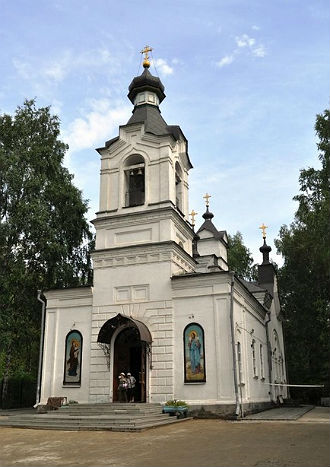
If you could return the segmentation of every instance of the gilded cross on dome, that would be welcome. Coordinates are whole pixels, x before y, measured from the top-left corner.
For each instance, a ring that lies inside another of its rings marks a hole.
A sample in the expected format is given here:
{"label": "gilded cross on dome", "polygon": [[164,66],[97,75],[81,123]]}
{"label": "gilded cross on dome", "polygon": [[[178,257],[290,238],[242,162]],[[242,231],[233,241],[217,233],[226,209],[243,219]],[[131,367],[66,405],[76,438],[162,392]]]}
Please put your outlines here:
{"label": "gilded cross on dome", "polygon": [[269,227],[265,225],[264,224],[263,222],[262,225],[258,228],[262,230],[262,235],[264,240],[266,237],[266,229]]}
{"label": "gilded cross on dome", "polygon": [[212,196],[207,193],[203,196],[204,200],[205,198],[206,206],[209,207],[209,198]]}
{"label": "gilded cross on dome", "polygon": [[150,62],[148,53],[152,51],[153,50],[150,46],[146,45],[142,51],[139,53],[144,54],[143,67],[145,68],[149,68],[150,66]]}
{"label": "gilded cross on dome", "polygon": [[194,227],[195,223],[195,217],[198,213],[193,210],[192,210],[190,214],[189,214],[191,217],[191,223]]}

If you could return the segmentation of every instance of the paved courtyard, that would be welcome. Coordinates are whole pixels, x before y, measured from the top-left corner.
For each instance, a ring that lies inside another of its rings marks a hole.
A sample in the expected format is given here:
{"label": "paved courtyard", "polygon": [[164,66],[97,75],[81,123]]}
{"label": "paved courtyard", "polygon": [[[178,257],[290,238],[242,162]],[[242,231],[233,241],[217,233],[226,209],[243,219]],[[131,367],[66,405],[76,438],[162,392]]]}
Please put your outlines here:
{"label": "paved courtyard", "polygon": [[219,467],[262,466],[330,467],[329,436],[330,432],[329,415],[329,408],[316,407],[295,420],[247,420],[240,422],[232,422],[220,420],[193,420],[178,424],[148,430],[141,433],[95,432],[74,432],[4,428],[0,428],[0,467],[19,466],[154,466],[175,466],[192,467],[215,466]]}

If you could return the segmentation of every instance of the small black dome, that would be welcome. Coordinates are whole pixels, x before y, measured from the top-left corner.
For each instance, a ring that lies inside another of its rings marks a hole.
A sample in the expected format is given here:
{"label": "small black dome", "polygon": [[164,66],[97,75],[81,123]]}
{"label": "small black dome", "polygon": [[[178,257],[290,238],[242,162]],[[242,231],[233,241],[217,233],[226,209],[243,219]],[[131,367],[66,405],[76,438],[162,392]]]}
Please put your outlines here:
{"label": "small black dome", "polygon": [[129,86],[129,92],[128,97],[134,105],[134,100],[137,94],[146,90],[152,91],[152,92],[156,93],[159,99],[159,102],[162,102],[166,96],[164,92],[164,86],[159,78],[154,76],[149,72],[148,68],[145,68],[143,72],[140,76],[134,78]]}
{"label": "small black dome", "polygon": [[272,249],[271,248],[271,247],[266,244],[266,240],[264,237],[264,242],[262,246],[259,249],[263,256],[263,263],[261,264],[269,264],[269,254]]}
{"label": "small black dome", "polygon": [[206,220],[211,220],[214,216],[214,214],[213,213],[209,211],[209,207],[207,205],[206,208],[206,212],[201,216]]}

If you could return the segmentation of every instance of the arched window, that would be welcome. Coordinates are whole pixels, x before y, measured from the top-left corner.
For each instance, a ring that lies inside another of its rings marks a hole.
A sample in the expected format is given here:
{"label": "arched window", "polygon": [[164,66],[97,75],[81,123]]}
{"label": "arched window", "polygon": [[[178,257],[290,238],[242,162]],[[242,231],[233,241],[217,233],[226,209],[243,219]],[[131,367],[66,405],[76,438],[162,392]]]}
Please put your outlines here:
{"label": "arched window", "polygon": [[253,373],[253,377],[257,378],[258,375],[257,374],[256,356],[255,340],[252,340],[251,348],[252,350],[252,363]]}
{"label": "arched window", "polygon": [[176,162],[175,167],[175,173],[176,193],[176,206],[182,213],[183,209],[183,173],[181,168],[178,162]]}
{"label": "arched window", "polygon": [[263,350],[263,346],[261,343],[259,348],[260,356],[260,378],[263,379],[264,379],[264,361]]}
{"label": "arched window", "polygon": [[143,205],[145,201],[145,163],[144,159],[141,155],[135,154],[130,156],[126,159],[124,167],[125,185],[125,207],[131,207],[141,205]]}
{"label": "arched window", "polygon": [[244,384],[243,372],[242,365],[242,361],[241,346],[240,342],[237,342],[237,364],[238,368],[239,384]]}
{"label": "arched window", "polygon": [[206,382],[205,359],[204,330],[198,323],[191,323],[185,327],[183,334],[184,346],[184,379],[185,383]]}
{"label": "arched window", "polygon": [[71,330],[67,335],[65,341],[65,350],[64,371],[64,375],[63,384],[68,385],[80,385],[81,383],[82,354],[82,347],[83,341],[82,334],[76,330]]}

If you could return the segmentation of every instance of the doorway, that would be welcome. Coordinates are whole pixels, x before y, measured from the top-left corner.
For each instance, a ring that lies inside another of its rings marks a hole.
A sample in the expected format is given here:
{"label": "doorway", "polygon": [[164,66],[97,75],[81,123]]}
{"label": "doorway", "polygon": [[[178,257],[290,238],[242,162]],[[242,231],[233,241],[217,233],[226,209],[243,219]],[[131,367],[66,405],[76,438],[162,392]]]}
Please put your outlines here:
{"label": "doorway", "polygon": [[135,402],[146,402],[146,343],[141,340],[139,330],[135,327],[131,326],[123,329],[117,336],[114,344],[113,387],[113,402],[118,401],[118,375],[123,371],[126,375],[128,371],[136,378],[135,395]]}

